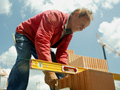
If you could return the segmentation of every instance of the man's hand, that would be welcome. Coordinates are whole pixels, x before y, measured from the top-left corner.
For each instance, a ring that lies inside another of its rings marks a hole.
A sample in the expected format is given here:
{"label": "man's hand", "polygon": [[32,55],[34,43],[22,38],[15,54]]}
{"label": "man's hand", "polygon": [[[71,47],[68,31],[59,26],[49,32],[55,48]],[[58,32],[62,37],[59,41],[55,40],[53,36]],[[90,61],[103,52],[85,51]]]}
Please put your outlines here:
{"label": "man's hand", "polygon": [[45,75],[45,83],[49,85],[51,87],[49,88],[55,89],[56,80],[58,79],[55,73],[53,72],[43,71],[43,72]]}

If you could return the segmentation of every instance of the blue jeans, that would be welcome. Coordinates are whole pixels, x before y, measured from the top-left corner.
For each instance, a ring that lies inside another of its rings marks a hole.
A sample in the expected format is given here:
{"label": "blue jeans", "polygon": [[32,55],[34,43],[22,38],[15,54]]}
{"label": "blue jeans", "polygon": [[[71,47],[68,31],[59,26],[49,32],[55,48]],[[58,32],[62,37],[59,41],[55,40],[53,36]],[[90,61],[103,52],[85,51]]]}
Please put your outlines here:
{"label": "blue jeans", "polygon": [[[8,80],[8,85],[7,90],[26,90],[28,84],[29,76],[29,62],[31,58],[31,54],[32,55],[37,59],[38,58],[36,52],[34,44],[28,39],[25,35],[16,33],[15,35],[16,41],[16,46],[15,44],[17,53],[17,58],[15,63],[10,73]],[[59,74],[58,77],[60,76]]]}

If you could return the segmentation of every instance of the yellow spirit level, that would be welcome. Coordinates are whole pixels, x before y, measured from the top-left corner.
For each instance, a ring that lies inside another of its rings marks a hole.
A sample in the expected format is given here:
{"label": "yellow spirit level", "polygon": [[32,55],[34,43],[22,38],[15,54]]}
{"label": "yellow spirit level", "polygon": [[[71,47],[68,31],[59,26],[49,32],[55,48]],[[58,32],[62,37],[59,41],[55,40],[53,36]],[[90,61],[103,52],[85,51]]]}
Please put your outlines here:
{"label": "yellow spirit level", "polygon": [[[74,66],[67,65],[58,63],[50,62],[36,59],[31,59],[30,64],[30,68],[33,69],[37,69],[49,71],[62,73],[71,74],[75,74],[79,72],[81,72],[89,69]],[[114,78],[114,80],[119,80],[120,82],[120,74],[118,74],[112,73]],[[68,70],[69,69],[71,70]]]}

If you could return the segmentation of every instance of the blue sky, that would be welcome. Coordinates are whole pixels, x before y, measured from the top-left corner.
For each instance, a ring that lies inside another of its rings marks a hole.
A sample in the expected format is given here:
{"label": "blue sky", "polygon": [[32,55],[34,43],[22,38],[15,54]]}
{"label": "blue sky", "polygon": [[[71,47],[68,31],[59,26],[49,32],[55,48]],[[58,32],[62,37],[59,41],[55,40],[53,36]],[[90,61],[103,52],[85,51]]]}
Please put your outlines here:
{"label": "blue sky", "polygon": [[[17,26],[23,21],[43,11],[50,9],[57,9],[61,11],[66,12],[70,14],[74,9],[79,8],[85,7],[92,11],[93,11],[94,20],[91,22],[90,26],[81,32],[77,32],[75,33],[71,42],[68,49],[74,50],[76,55],[80,55],[97,58],[104,59],[102,48],[98,41],[98,39],[96,35],[96,32],[100,37],[101,39],[104,44],[120,53],[120,11],[119,13],[120,7],[120,0],[71,0],[0,0],[0,31],[1,31],[0,35],[0,39],[1,43],[0,46],[0,65],[3,69],[7,68],[10,69],[13,65],[15,61],[16,56],[16,52],[14,47],[14,43],[12,37],[12,33],[14,33]],[[120,56],[112,52],[108,49],[105,48],[109,71],[113,73],[117,73],[120,74]],[[38,88],[37,86],[33,87],[31,87],[31,85],[35,85],[37,84],[35,83],[40,81],[43,86],[39,87],[44,90],[48,90],[48,86],[46,84],[44,87],[44,82],[36,79],[39,78],[38,77],[41,79],[45,76],[39,71],[37,71],[31,70],[30,76],[30,80],[28,88],[28,90],[34,90],[31,88]],[[117,82],[115,86],[120,87],[120,82]],[[33,80],[35,79],[37,80],[35,81]]]}

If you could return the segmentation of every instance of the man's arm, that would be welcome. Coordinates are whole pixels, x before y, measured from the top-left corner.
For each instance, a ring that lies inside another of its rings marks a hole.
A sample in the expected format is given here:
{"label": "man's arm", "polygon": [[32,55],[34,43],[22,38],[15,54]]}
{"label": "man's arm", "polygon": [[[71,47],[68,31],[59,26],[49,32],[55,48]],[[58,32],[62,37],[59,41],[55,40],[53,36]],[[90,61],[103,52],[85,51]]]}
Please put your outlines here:
{"label": "man's arm", "polygon": [[39,26],[38,30],[36,34],[35,41],[35,45],[38,56],[38,59],[49,61],[51,62],[50,47],[50,41],[54,32],[54,27],[52,23],[51,25],[51,22],[48,16],[48,14],[44,14],[42,17],[42,19]]}
{"label": "man's arm", "polygon": [[56,59],[58,63],[67,64],[68,57],[67,50],[68,47],[73,35],[71,33],[70,35],[66,35],[63,39],[64,39],[60,46],[57,48],[56,55]]}
{"label": "man's arm", "polygon": [[55,29],[59,24],[61,16],[58,16],[60,15],[54,12],[49,11],[49,12],[43,14],[39,27],[36,34],[35,41],[35,45],[38,56],[38,59],[49,61],[51,62],[51,57],[50,50],[51,42],[50,42],[55,30]]}

